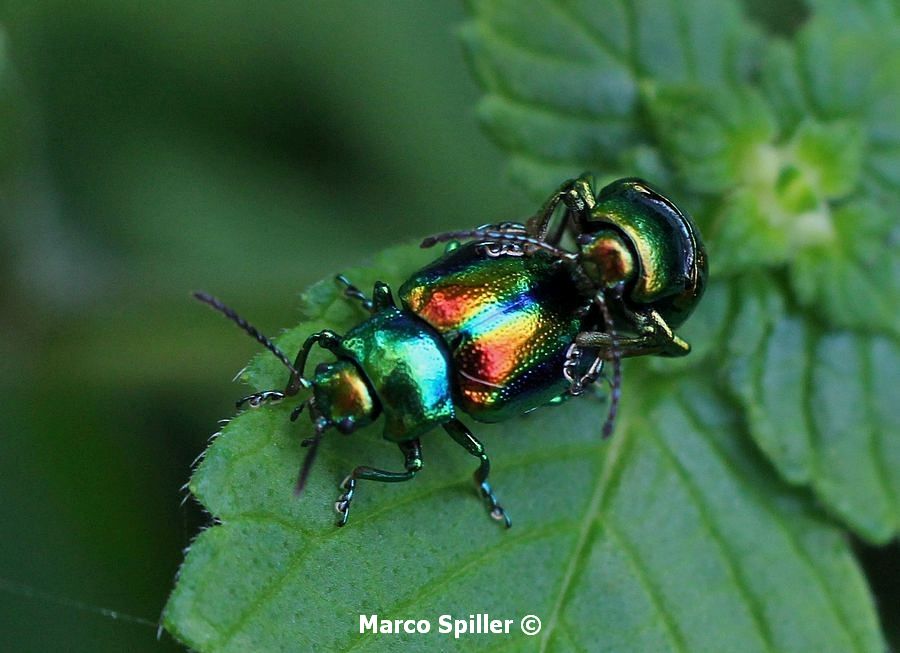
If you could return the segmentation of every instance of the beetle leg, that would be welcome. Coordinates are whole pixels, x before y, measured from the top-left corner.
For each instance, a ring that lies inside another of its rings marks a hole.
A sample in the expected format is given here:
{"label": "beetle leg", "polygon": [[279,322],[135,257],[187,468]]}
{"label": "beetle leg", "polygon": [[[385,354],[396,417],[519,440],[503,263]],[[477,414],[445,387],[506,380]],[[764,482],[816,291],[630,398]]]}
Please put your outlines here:
{"label": "beetle leg", "polygon": [[389,285],[379,281],[374,284],[373,297],[370,301],[365,294],[354,285],[350,281],[346,276],[339,274],[334,278],[337,282],[345,286],[344,295],[349,298],[360,301],[364,309],[370,313],[374,313],[386,308],[395,308],[396,304],[394,300]]}
{"label": "beetle leg", "polygon": [[[617,334],[616,345],[621,357],[634,357],[655,354],[670,356],[682,356],[690,351],[689,345],[675,335],[669,350],[665,342],[661,342],[656,336],[646,335],[634,337],[628,337]],[[589,331],[578,333],[575,341],[578,346],[589,348],[595,348],[609,351],[612,347],[612,340],[609,333]]]}
{"label": "beetle leg", "polygon": [[662,344],[661,355],[672,357],[686,356],[690,351],[690,345],[675,334],[659,313],[655,310],[650,309],[644,312],[637,314],[639,327],[642,333],[658,340]]}
{"label": "beetle leg", "polygon": [[[317,344],[321,347],[330,351],[333,351],[338,348],[342,340],[341,336],[330,330],[326,329],[321,331],[311,334],[306,340],[297,355],[294,366],[302,374],[313,345]],[[290,379],[284,393],[289,396],[297,394],[301,387],[294,379]]]}
{"label": "beetle leg", "polygon": [[502,506],[498,503],[491,487],[487,480],[490,470],[490,461],[482,444],[460,420],[453,419],[443,424],[444,428],[454,441],[461,445],[472,455],[479,458],[481,462],[480,466],[473,474],[474,481],[489,513],[493,519],[503,522],[508,529],[511,525],[511,521]]}
{"label": "beetle leg", "polygon": [[284,399],[285,393],[280,391],[272,390],[267,391],[261,391],[247,396],[240,399],[236,402],[236,407],[240,408],[245,404],[249,404],[249,408],[256,408],[265,403],[276,403]]}
{"label": "beetle leg", "polygon": [[[300,377],[291,376],[286,387],[283,391],[275,390],[260,391],[242,398],[236,402],[237,409],[246,404],[255,409],[264,403],[275,403],[287,397],[296,395],[302,388],[309,387],[309,382],[302,378],[303,371],[309,354],[314,344],[318,343],[322,347],[331,351],[338,347],[341,341],[341,337],[333,331],[323,330],[309,336],[304,343],[295,360],[294,367],[299,371]],[[295,420],[302,409],[303,404],[292,413],[291,420]]]}
{"label": "beetle leg", "polygon": [[421,452],[420,440],[418,438],[413,440],[399,443],[399,447],[404,456],[405,472],[395,472],[378,469],[366,466],[358,466],[345,479],[340,486],[343,491],[335,503],[335,509],[339,515],[337,526],[343,526],[347,523],[351,502],[354,496],[357,480],[370,480],[384,482],[401,482],[411,480],[422,467],[423,463]]}
{"label": "beetle leg", "polygon": [[[527,224],[527,231],[530,236],[555,245],[559,243],[571,216],[576,215],[582,216],[590,211],[596,204],[589,177],[585,174],[578,178],[566,181],[545,203],[535,216],[530,219]],[[550,229],[552,218],[561,201],[566,205],[566,212],[552,233]],[[576,233],[581,232],[580,227]]]}
{"label": "beetle leg", "polygon": [[[651,354],[657,354],[670,357],[678,357],[686,355],[690,352],[690,345],[674,333],[657,312],[652,310],[642,316],[640,327],[641,335],[633,337],[627,337],[617,334],[616,345],[622,357],[630,357]],[[612,339],[609,333],[603,332],[581,332],[576,338],[577,345],[584,347],[591,347],[609,350],[612,346]]]}
{"label": "beetle leg", "polygon": [[375,311],[383,310],[392,308],[396,308],[396,303],[394,299],[389,285],[378,280],[374,285],[373,292],[373,301]]}
{"label": "beetle leg", "polygon": [[568,394],[572,396],[580,395],[587,386],[591,384],[600,376],[606,356],[600,351],[595,352],[593,360],[585,371],[579,373],[579,369],[583,369],[582,362],[583,350],[577,343],[573,342],[566,351],[563,367],[563,376],[569,383]]}
{"label": "beetle leg", "polygon": [[[498,240],[491,242],[486,242],[479,246],[478,250],[481,254],[494,258],[505,256],[524,256],[526,252],[523,244],[519,242],[508,240]],[[510,222],[501,222],[503,223],[481,225],[478,230],[494,232],[505,238],[511,235],[516,236],[528,237],[528,233],[524,225],[520,223]]]}

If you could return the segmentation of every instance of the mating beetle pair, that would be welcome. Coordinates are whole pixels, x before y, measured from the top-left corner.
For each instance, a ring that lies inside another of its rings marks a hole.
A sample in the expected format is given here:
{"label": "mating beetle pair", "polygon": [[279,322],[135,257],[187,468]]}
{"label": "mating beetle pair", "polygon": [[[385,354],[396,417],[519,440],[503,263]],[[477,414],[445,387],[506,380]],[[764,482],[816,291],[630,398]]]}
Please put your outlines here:
{"label": "mating beetle pair", "polygon": [[[346,523],[358,480],[398,482],[412,479],[423,466],[420,437],[439,426],[481,462],[473,477],[489,515],[509,527],[511,523],[487,480],[491,464],[483,446],[456,414],[461,410],[480,422],[497,422],[577,395],[600,377],[605,360],[613,363],[611,398],[603,436],[611,434],[619,398],[619,357],[652,354],[682,357],[690,348],[674,331],[692,312],[703,293],[707,272],[706,253],[691,218],[640,179],[621,179],[595,193],[587,176],[564,183],[527,224],[505,223],[428,237],[422,247],[448,242],[444,256],[414,274],[399,288],[399,308],[388,285],[376,282],[371,300],[342,276],[337,277],[347,297],[358,301],[372,315],[342,336],[328,329],[309,335],[293,363],[273,343],[216,298],[198,292],[195,297],[218,309],[275,354],[291,373],[286,389],[257,392],[237,402],[254,407],[311,389],[311,395],[290,414],[293,421],[308,406],[315,433],[302,444],[309,448],[299,475],[297,493],[303,489],[324,432],[332,427],[348,434],[384,415],[384,438],[397,443],[404,457],[404,471],[388,471],[360,465],[343,481],[336,507],[340,527]],[[307,359],[315,344],[334,353],[335,362],[318,364],[311,379],[304,376]],[[564,238],[574,242],[574,252],[563,248]]]}

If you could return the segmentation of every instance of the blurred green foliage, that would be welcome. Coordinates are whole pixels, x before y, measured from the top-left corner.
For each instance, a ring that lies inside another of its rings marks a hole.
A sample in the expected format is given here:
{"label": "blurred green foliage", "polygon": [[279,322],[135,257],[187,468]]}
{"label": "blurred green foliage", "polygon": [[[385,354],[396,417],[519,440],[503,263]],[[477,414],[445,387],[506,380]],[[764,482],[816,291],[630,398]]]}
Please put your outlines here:
{"label": "blurred green foliage", "polygon": [[[190,463],[243,388],[229,382],[256,346],[188,297],[194,288],[217,292],[267,331],[296,322],[297,293],[319,277],[357,263],[390,244],[457,225],[525,215],[531,206],[499,175],[501,157],[477,130],[473,106],[477,95],[453,32],[464,13],[455,3],[261,2],[11,1],[0,7],[0,248],[0,351],[2,436],[0,440],[0,576],[69,598],[156,619],[170,590],[183,548],[206,518],[192,503],[179,507]],[[154,629],[113,621],[41,600],[0,593],[0,627],[5,651],[181,650],[166,635],[157,643]]]}

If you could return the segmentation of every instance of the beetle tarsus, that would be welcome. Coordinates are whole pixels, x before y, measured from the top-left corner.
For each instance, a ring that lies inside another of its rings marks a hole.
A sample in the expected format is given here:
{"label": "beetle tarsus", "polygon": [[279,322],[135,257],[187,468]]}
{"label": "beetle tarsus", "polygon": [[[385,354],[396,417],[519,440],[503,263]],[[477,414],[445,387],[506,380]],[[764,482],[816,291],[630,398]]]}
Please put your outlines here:
{"label": "beetle tarsus", "polygon": [[280,391],[263,391],[255,393],[239,399],[236,403],[236,407],[241,408],[245,403],[251,408],[257,408],[264,403],[276,403],[285,398],[285,393]]}
{"label": "beetle tarsus", "polygon": [[336,525],[341,528],[348,522],[350,506],[355,490],[356,481],[351,473],[341,484],[339,487],[345,491],[337,500],[334,505],[336,511],[339,515]]}
{"label": "beetle tarsus", "polygon": [[482,482],[479,486],[480,491],[490,517],[497,521],[503,521],[505,528],[511,528],[511,520],[504,509],[497,501],[490,486],[487,482]]}
{"label": "beetle tarsus", "polygon": [[490,512],[490,516],[494,519],[498,521],[503,521],[506,529],[511,528],[511,520],[503,508],[498,506]]}

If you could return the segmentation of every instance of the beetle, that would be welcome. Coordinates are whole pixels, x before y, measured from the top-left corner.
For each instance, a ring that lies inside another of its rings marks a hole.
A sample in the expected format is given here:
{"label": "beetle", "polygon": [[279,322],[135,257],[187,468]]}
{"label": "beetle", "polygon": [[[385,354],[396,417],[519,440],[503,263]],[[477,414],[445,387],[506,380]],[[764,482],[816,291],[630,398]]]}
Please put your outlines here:
{"label": "beetle", "polygon": [[[426,237],[423,248],[446,242],[445,255],[413,274],[399,289],[399,307],[388,284],[376,282],[371,300],[342,275],[336,277],[348,298],[358,301],[370,316],[341,336],[328,328],[308,336],[293,363],[274,343],[219,300],[202,292],[194,296],[221,312],[272,352],[291,371],[286,389],[259,391],[236,402],[253,408],[308,390],[310,396],[291,412],[292,422],[308,407],[315,434],[301,443],[309,448],[298,477],[296,493],[303,491],[323,435],[331,427],[348,434],[384,415],[384,438],[397,444],[404,458],[404,471],[390,471],[359,465],[343,480],[335,506],[339,527],[347,523],[358,480],[400,482],[412,479],[423,466],[420,437],[439,426],[480,462],[473,477],[488,514],[509,528],[511,521],[488,481],[491,462],[482,444],[458,417],[458,410],[481,422],[498,422],[577,395],[600,377],[605,360],[613,363],[612,391],[603,436],[611,435],[620,396],[620,357],[645,355],[684,356],[691,347],[675,333],[701,299],[707,278],[706,252],[692,219],[640,178],[619,179],[595,193],[589,175],[565,182],[526,224],[508,222]],[[316,366],[312,378],[304,377],[307,360],[314,345],[330,351],[336,360]],[[565,240],[574,241],[574,252],[562,247]]]}

